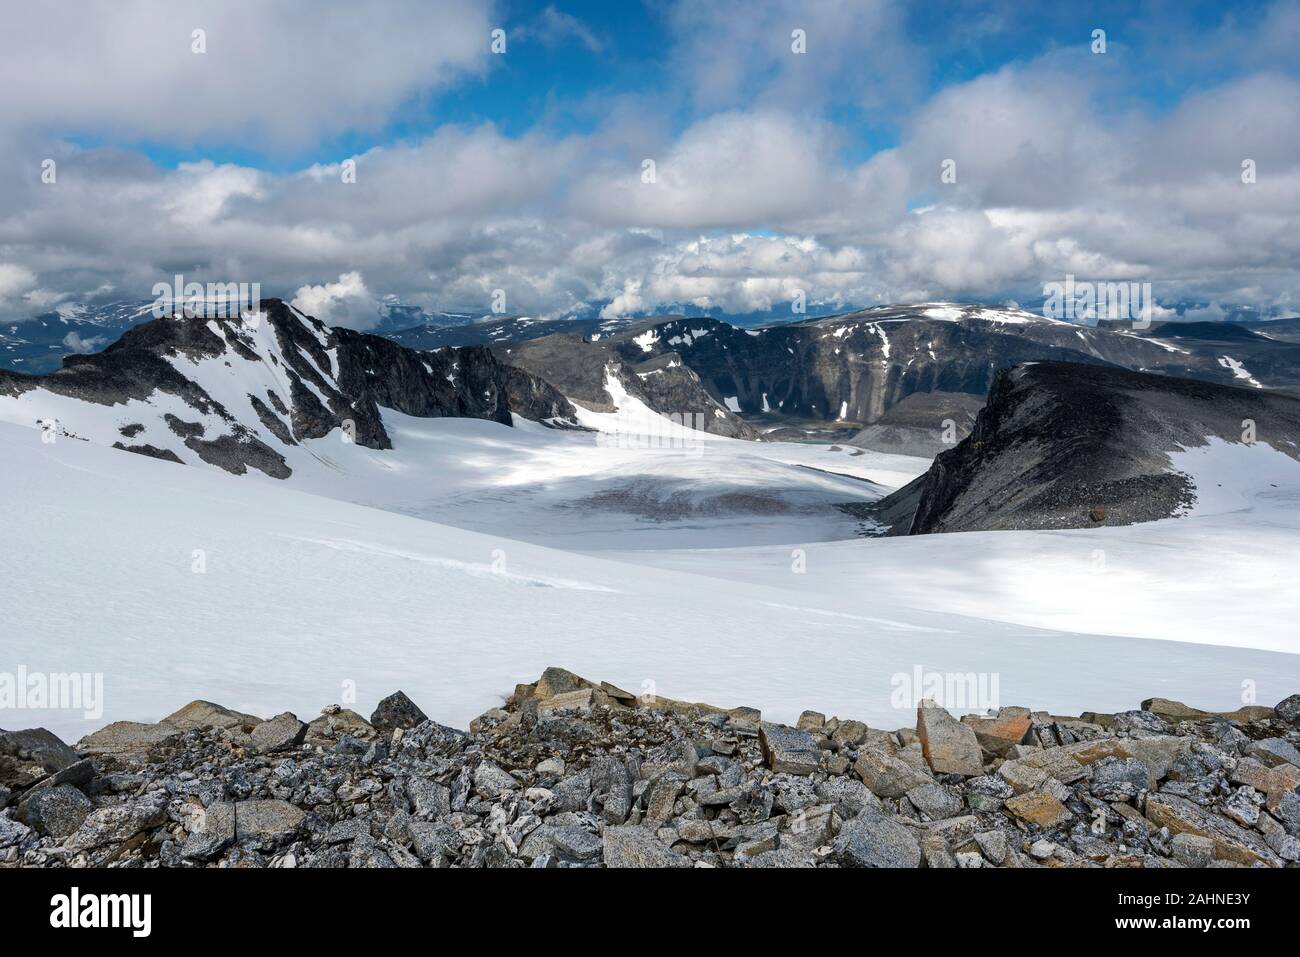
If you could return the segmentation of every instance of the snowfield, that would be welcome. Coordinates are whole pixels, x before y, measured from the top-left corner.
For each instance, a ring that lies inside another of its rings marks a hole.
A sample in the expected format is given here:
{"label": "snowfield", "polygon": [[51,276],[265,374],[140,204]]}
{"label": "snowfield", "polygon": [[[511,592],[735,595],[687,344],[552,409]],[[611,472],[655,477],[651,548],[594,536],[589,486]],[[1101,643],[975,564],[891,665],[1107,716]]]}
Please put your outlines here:
{"label": "snowfield", "polygon": [[[0,712],[0,727],[46,726],[69,740],[115,719],[155,720],[196,697],[266,716],[289,708],[308,720],[325,704],[342,701],[367,715],[381,697],[401,687],[434,719],[460,727],[548,665],[679,698],[761,707],[771,719],[790,721],[808,707],[890,729],[914,723],[913,705],[894,692],[917,671],[995,677],[999,701],[1062,713],[1131,708],[1154,694],[1227,710],[1250,696],[1267,705],[1300,688],[1300,644],[1293,620],[1300,596],[1294,573],[1300,530],[1300,466],[1265,446],[1213,446],[1184,453],[1178,464],[1207,488],[1202,506],[1186,518],[1126,528],[958,534],[901,539],[852,539],[855,522],[831,503],[870,500],[920,473],[925,461],[810,445],[752,443],[695,434],[689,448],[639,446],[632,432],[574,433],[464,419],[413,419],[384,412],[396,448],[380,452],[326,438],[299,450],[288,482],[163,462],[64,437],[46,445],[35,428],[0,423],[0,491],[6,504],[0,565],[0,679],[4,673],[102,673],[104,714],[89,719],[75,709]],[[1242,473],[1252,477],[1233,494],[1207,490]]]}

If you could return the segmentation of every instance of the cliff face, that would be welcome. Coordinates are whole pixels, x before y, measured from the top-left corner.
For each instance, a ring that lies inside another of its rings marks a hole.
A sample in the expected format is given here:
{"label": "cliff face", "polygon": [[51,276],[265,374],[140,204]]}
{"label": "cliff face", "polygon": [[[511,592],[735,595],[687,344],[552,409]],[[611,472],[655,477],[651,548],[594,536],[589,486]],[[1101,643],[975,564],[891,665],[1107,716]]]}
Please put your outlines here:
{"label": "cliff face", "polygon": [[1168,453],[1203,446],[1211,438],[1241,443],[1244,421],[1253,422],[1258,440],[1295,457],[1300,446],[1300,400],[1286,395],[1109,368],[1037,361],[1000,372],[969,436],[957,446],[938,455],[927,474],[880,502],[874,516],[895,534],[1004,529],[1085,527],[1098,524],[1127,524],[1176,516],[1195,501],[1195,489],[1189,477],[1173,469]]}

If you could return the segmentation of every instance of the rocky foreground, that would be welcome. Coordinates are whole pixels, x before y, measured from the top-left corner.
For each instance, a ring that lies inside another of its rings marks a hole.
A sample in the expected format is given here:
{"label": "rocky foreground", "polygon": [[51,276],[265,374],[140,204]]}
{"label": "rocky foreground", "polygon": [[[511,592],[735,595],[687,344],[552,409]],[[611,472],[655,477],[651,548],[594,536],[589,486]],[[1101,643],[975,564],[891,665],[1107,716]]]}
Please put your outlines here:
{"label": "rocky foreground", "polygon": [[918,709],[916,727],[890,732],[806,711],[795,728],[762,721],[759,711],[645,698],[553,668],[471,723],[469,734],[433,723],[401,691],[383,700],[370,719],[333,705],[308,725],[288,712],[266,721],[197,700],[155,725],[118,721],[70,747],[43,729],[0,733],[0,866],[85,867],[1191,867],[1296,866],[1300,856],[1300,694],[1276,705],[1211,715],[1162,698],[1143,702],[1142,710],[1067,718],[1010,706],[988,716],[955,718],[928,701]]}

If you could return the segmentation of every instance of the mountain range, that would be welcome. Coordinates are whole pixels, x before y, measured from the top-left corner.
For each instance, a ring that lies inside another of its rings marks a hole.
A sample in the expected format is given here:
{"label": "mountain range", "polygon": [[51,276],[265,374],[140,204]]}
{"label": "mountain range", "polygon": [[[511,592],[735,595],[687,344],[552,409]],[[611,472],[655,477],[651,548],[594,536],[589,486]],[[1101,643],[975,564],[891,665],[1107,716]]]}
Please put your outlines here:
{"label": "mountain range", "polygon": [[137,311],[125,308],[96,320],[99,342],[126,327],[106,348],[64,356],[61,368],[41,376],[0,369],[0,418],[162,459],[285,478],[303,464],[330,466],[328,455],[310,444],[337,431],[344,442],[379,451],[393,447],[382,409],[417,418],[475,418],[510,425],[522,420],[560,429],[606,428],[633,408],[687,431],[741,440],[840,440],[843,448],[937,458],[923,476],[880,501],[844,503],[888,533],[1128,523],[1179,514],[1192,494],[1172,472],[1168,453],[1215,438],[1234,442],[1245,420],[1261,422],[1260,440],[1293,457],[1300,434],[1292,391],[1300,385],[1300,321],[1243,324],[1164,322],[1140,330],[1120,321],[1081,326],[1010,308],[937,303],[887,307],[744,330],[715,319],[595,320],[560,325],[516,317],[449,327],[412,326],[386,336],[329,326],[274,298],[236,319],[172,316],[141,322]]}

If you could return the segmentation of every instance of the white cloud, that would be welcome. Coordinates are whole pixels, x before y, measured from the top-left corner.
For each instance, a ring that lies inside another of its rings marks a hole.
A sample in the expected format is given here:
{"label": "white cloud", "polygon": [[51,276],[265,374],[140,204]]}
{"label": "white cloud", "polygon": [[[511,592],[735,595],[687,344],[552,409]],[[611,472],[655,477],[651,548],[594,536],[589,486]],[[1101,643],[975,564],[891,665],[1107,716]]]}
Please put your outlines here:
{"label": "white cloud", "polygon": [[[0,123],[9,128],[106,132],[131,139],[195,142],[208,137],[258,137],[274,145],[291,146],[311,137],[370,127],[409,96],[438,88],[462,74],[486,71],[493,7],[473,0],[389,0],[377,5],[342,0],[277,0],[273,3],[209,3],[202,0],[137,0],[78,3],[74,14],[61,4],[8,4],[0,37],[0,58],[11,81],[0,85]],[[193,31],[206,31],[206,53],[193,53]]]}
{"label": "white cloud", "polygon": [[0,263],[0,305],[9,300],[14,299],[32,289],[37,280],[37,276],[30,270],[23,266],[11,263]]}
{"label": "white cloud", "polygon": [[300,310],[329,324],[360,329],[370,328],[378,322],[380,303],[367,289],[360,272],[351,272],[339,276],[337,282],[299,288],[291,303]]}
{"label": "white cloud", "polygon": [[[386,294],[433,309],[484,308],[497,288],[506,291],[508,311],[555,317],[602,304],[611,316],[681,307],[746,311],[778,308],[800,289],[814,306],[932,298],[1026,299],[1069,272],[1081,279],[1152,281],[1157,297],[1219,303],[1288,304],[1300,300],[1300,113],[1300,80],[1277,71],[1206,84],[1162,111],[1139,111],[1124,84],[1130,66],[1121,47],[1100,58],[1065,49],[948,86],[900,116],[896,145],[861,159],[852,129],[830,122],[869,103],[894,56],[911,53],[890,5],[867,4],[862,20],[842,21],[838,5],[758,3],[731,35],[714,33],[728,4],[674,6],[667,19],[678,36],[669,57],[684,72],[679,88],[618,103],[608,124],[581,135],[555,136],[544,123],[518,135],[489,124],[453,125],[356,155],[356,183],[343,183],[337,160],[287,172],[205,161],[163,170],[129,149],[83,149],[28,133],[0,143],[0,163],[28,172],[25,184],[0,194],[0,315],[18,318],[96,287],[119,298],[140,297],[178,271],[195,281],[260,282],[266,294],[294,294],[303,310],[350,326],[371,326]],[[375,119],[394,103],[375,92],[422,89],[424,68],[394,63],[389,79],[358,78],[369,93],[341,97],[339,117],[324,115],[336,78],[321,78],[296,41],[278,52],[321,84],[315,91],[267,89],[270,103],[198,101],[215,111],[193,130],[284,120],[292,138],[361,122],[352,106],[369,95]],[[449,30],[486,49],[478,13],[458,19],[448,4]],[[156,97],[125,89],[133,72],[104,82],[143,113],[157,108]],[[478,63],[441,55],[441,39],[431,53],[441,79]],[[79,122],[56,91],[43,91],[54,124]],[[126,118],[110,103],[103,122],[141,131],[156,118]],[[58,185],[40,185],[39,162],[46,155],[59,162]],[[808,54],[789,54],[789,29],[808,29]],[[331,7],[328,16],[371,37],[370,27]],[[1239,164],[1248,157],[1257,161],[1258,182],[1242,184]],[[957,183],[940,183],[941,162],[956,160]],[[685,126],[670,135],[668,118],[685,103]],[[656,183],[641,181],[646,158],[655,160]],[[337,38],[322,40],[322,57],[340,53]],[[183,111],[174,121],[181,136],[191,127]],[[304,117],[282,112],[306,102]]]}

